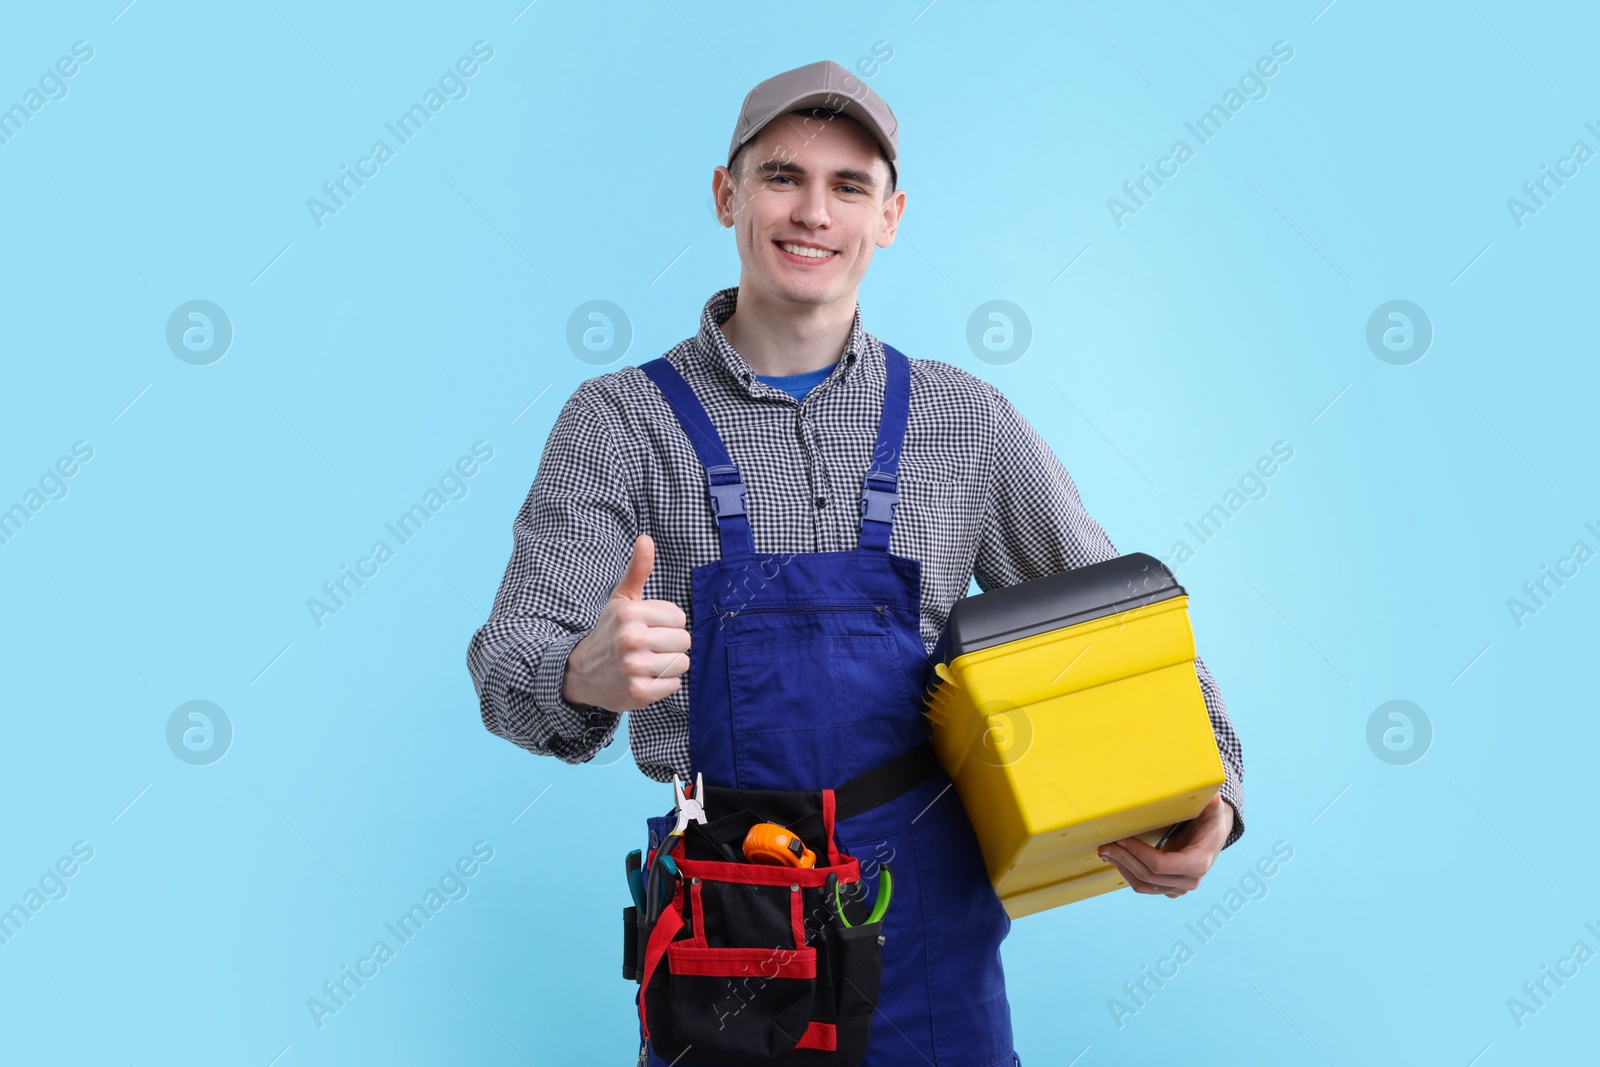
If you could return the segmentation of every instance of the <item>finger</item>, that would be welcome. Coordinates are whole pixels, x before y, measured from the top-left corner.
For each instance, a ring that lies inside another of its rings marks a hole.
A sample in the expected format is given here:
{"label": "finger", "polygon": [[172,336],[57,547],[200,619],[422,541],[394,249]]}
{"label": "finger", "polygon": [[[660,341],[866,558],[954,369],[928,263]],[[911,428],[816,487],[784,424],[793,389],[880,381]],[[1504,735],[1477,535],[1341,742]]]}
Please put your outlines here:
{"label": "finger", "polygon": [[1227,806],[1219,794],[1214,794],[1203,808],[1195,815],[1176,824],[1163,851],[1176,852],[1188,847],[1198,839],[1217,829],[1225,819],[1232,820],[1231,808],[1223,810]]}
{"label": "finger", "polygon": [[653,540],[649,535],[641,534],[636,538],[632,556],[622,578],[618,583],[611,595],[612,599],[641,600],[645,582],[653,568],[654,554]]}
{"label": "finger", "polygon": [[1107,860],[1118,872],[1129,886],[1137,893],[1148,894],[1167,892],[1167,887],[1156,886],[1143,879],[1123,865],[1114,857]]}
{"label": "finger", "polygon": [[677,678],[688,671],[690,664],[690,658],[682,653],[639,653],[628,658],[627,663],[630,673],[652,679],[668,679]]}
{"label": "finger", "polygon": [[676,630],[686,633],[686,616],[682,608],[672,601],[653,599],[632,599],[618,608],[620,622],[640,622],[649,627],[658,627]]}
{"label": "finger", "polygon": [[[1101,848],[1103,856],[1131,874],[1140,881],[1164,891],[1170,889],[1191,889],[1198,886],[1198,879],[1180,871],[1168,871],[1152,865],[1119,844],[1109,844]],[[1166,854],[1150,849],[1157,857],[1171,858]]]}
{"label": "finger", "polygon": [[639,707],[664,699],[676,693],[683,684],[681,678],[669,676],[663,678],[640,681],[630,686],[630,693],[635,699],[635,704]]}
{"label": "finger", "polygon": [[1190,847],[1198,840],[1221,825],[1224,818],[1231,818],[1231,810],[1224,812],[1225,803],[1219,794],[1213,795],[1201,812],[1187,821],[1173,836],[1173,846],[1169,850],[1175,852]]}
{"label": "finger", "polygon": [[1137,838],[1126,838],[1112,843],[1112,847],[1121,848],[1133,861],[1158,878],[1167,876],[1197,878],[1204,874],[1209,865],[1204,862],[1203,850],[1180,849],[1169,851],[1158,850]]}
{"label": "finger", "polygon": [[668,625],[648,625],[641,629],[629,631],[636,636],[637,644],[631,644],[636,651],[662,653],[685,653],[689,651],[691,640],[690,631]]}

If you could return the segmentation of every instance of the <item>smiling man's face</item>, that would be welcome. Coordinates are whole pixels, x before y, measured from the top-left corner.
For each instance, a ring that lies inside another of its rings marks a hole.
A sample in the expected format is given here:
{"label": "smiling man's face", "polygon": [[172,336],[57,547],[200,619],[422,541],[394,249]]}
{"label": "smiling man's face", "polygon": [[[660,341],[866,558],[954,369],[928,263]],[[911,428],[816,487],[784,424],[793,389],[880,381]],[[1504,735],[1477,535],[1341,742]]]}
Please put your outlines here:
{"label": "smiling man's face", "polygon": [[847,115],[817,118],[785,113],[767,124],[736,158],[737,177],[719,165],[714,174],[714,194],[720,220],[733,227],[742,264],[740,293],[754,290],[773,301],[821,307],[843,300],[853,309],[858,287],[876,248],[892,244],[906,196],[900,189],[887,196],[890,169],[872,135]]}

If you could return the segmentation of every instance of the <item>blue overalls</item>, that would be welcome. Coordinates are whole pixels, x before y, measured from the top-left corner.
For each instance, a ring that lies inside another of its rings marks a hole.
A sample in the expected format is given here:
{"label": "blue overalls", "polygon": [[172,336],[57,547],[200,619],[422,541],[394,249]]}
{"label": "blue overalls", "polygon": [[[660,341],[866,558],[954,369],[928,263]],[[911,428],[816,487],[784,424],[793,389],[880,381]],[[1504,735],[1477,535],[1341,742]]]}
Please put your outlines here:
{"label": "blue overalls", "polygon": [[[829,789],[923,742],[930,734],[921,699],[930,666],[920,634],[921,562],[888,553],[894,513],[897,467],[909,416],[910,368],[903,354],[886,345],[887,384],[872,468],[865,476],[858,547],[851,551],[781,554],[755,553],[739,471],[691,387],[664,357],[641,366],[663,392],[707,472],[722,558],[693,569],[689,734],[692,771],[705,775],[707,807],[715,814],[716,787],[797,790]],[[837,823],[836,839],[864,865],[891,863],[895,890],[885,919],[881,992],[864,1063],[873,1067],[927,1063],[939,1067],[1011,1067],[1017,1063],[998,947],[1011,924],[989,881],[973,831],[948,777],[940,771],[894,800]],[[671,830],[672,818],[649,819],[652,848]],[[669,1067],[652,1049],[648,1064]]]}

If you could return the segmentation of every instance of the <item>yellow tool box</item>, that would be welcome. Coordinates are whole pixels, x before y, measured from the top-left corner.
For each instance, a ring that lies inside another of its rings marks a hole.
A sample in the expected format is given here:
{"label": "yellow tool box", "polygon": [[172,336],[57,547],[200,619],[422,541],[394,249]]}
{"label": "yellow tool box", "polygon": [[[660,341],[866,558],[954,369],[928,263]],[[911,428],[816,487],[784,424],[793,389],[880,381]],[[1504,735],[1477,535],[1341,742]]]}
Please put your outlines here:
{"label": "yellow tool box", "polygon": [[1126,880],[1096,853],[1105,842],[1136,835],[1154,846],[1176,823],[1195,817],[1218,791],[1225,775],[1193,662],[1195,653],[1185,591],[1161,562],[1143,552],[964,598],[956,603],[934,653],[926,703],[935,751],[958,791],[981,846],[990,879],[1012,919],[1126,886]]}

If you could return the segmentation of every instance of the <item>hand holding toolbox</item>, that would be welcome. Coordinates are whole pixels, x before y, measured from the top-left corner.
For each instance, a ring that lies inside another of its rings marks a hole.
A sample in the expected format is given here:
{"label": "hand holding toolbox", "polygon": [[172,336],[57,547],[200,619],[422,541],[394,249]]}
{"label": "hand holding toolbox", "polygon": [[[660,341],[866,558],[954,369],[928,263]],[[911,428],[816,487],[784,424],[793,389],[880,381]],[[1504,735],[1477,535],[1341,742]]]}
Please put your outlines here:
{"label": "hand holding toolbox", "polygon": [[[626,863],[634,906],[625,909],[624,977],[641,983],[639,1003],[644,1032],[659,1056],[672,1060],[691,1051],[695,1063],[738,1065],[773,1064],[789,1067],[854,1067],[864,1055],[880,984],[883,919],[893,892],[887,865],[878,872],[876,901],[869,907],[860,861],[840,852],[834,837],[834,792],[716,789],[708,795],[699,780],[689,796],[675,783],[680,808],[673,829],[650,854],[650,870],[642,876],[633,852]],[[812,852],[810,867],[761,853],[770,849],[787,851],[795,861]],[[776,840],[780,834],[800,843],[798,855]],[[765,862],[751,862],[744,849],[747,838],[753,840],[751,852]]]}
{"label": "hand holding toolbox", "polygon": [[1195,652],[1185,592],[1165,566],[1147,554],[1136,553],[959,600],[934,651],[927,702],[934,749],[960,795],[981,847],[990,879],[1012,919],[1126,886],[1127,882],[1096,851],[1105,842],[1136,836],[1160,848],[1179,823],[1198,815],[1226,778],[1194,665]]}

